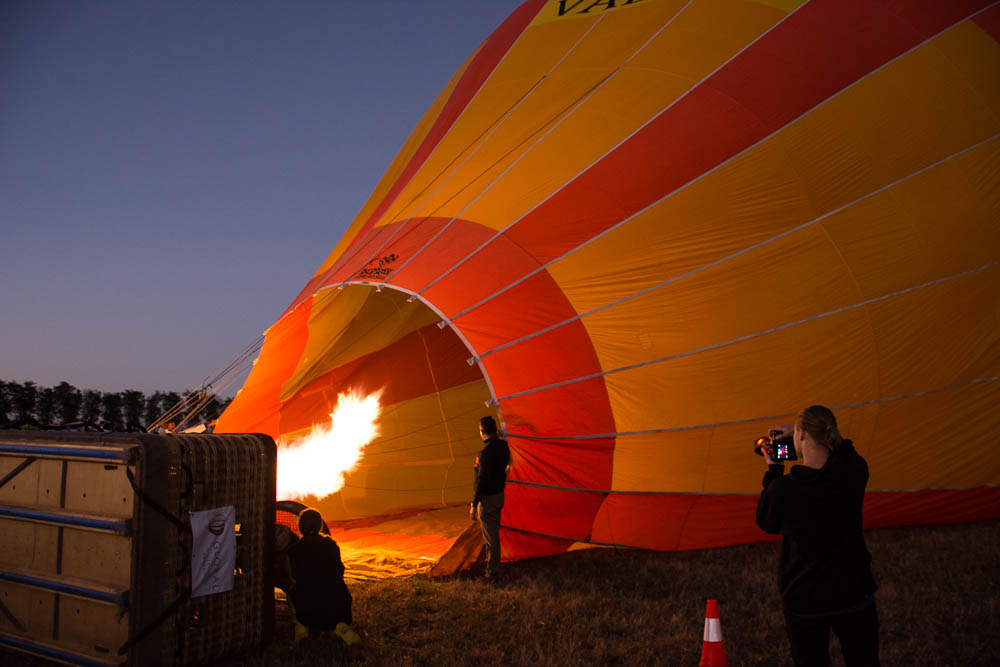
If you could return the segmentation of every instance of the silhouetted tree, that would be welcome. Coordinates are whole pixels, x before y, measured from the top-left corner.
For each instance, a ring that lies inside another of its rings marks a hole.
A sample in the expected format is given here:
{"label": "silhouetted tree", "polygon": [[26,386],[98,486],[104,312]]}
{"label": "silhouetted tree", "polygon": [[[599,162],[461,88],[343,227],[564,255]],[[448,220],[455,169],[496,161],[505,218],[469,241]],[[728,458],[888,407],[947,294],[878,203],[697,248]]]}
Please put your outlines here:
{"label": "silhouetted tree", "polygon": [[124,430],[124,426],[122,418],[122,394],[117,392],[104,392],[101,396],[101,415],[105,428],[114,431],[120,431]]}
{"label": "silhouetted tree", "polygon": [[163,392],[155,391],[146,398],[146,404],[142,414],[142,422],[148,428],[150,424],[156,421],[159,416],[163,414],[159,404],[163,402]]}
{"label": "silhouetted tree", "polygon": [[13,409],[12,404],[10,391],[7,382],[0,380],[0,426],[6,426],[10,420],[10,415]]}
{"label": "silhouetted tree", "polygon": [[44,426],[48,426],[52,424],[54,420],[55,406],[55,396],[52,388],[45,387],[39,390],[36,408],[36,415],[39,423]]}
{"label": "silhouetted tree", "polygon": [[219,403],[217,397],[212,397],[200,411],[198,417],[201,422],[207,423],[218,417],[221,412]]}
{"label": "silhouetted tree", "polygon": [[[182,396],[176,392],[155,392],[146,397],[141,391],[131,389],[120,392],[102,392],[90,389],[81,391],[65,380],[52,388],[38,387],[34,381],[8,382],[0,380],[0,427],[11,424],[43,426],[82,419],[97,424],[102,422],[105,428],[113,430],[142,430],[180,402]],[[197,423],[207,423],[218,418],[233,399],[212,397],[185,426]],[[171,420],[178,424],[185,415],[181,414]],[[192,400],[188,406],[189,410],[198,404]],[[193,392],[185,392],[186,397]]]}
{"label": "silhouetted tree", "polygon": [[[168,392],[164,394],[162,406],[164,413],[173,408],[180,402],[181,396],[176,392]],[[172,420],[177,422],[177,419]]]}
{"label": "silhouetted tree", "polygon": [[102,393],[94,390],[88,389],[83,392],[82,403],[82,418],[95,423],[100,420],[102,404]]}
{"label": "silhouetted tree", "polygon": [[56,413],[60,421],[64,423],[73,421],[78,419],[82,400],[82,393],[72,385],[65,381],[61,381],[53,390],[55,397]]}
{"label": "silhouetted tree", "polygon": [[13,400],[15,416],[15,421],[23,423],[28,423],[33,421],[36,407],[38,391],[35,383],[31,381],[27,381],[18,385],[12,382],[10,386],[17,387]]}
{"label": "silhouetted tree", "polygon": [[[164,394],[162,405],[164,414],[173,409],[181,400],[181,396],[176,392],[168,392]],[[165,425],[172,431],[178,424],[183,416],[182,414],[172,416]]]}
{"label": "silhouetted tree", "polygon": [[145,400],[144,394],[140,391],[134,390],[127,390],[122,393],[122,401],[124,416],[125,430],[130,431],[137,431],[142,430],[142,423],[141,423]]}
{"label": "silhouetted tree", "polygon": [[211,400],[200,412],[200,418],[205,424],[217,419],[221,415],[232,400],[233,399],[219,396],[214,396]]}

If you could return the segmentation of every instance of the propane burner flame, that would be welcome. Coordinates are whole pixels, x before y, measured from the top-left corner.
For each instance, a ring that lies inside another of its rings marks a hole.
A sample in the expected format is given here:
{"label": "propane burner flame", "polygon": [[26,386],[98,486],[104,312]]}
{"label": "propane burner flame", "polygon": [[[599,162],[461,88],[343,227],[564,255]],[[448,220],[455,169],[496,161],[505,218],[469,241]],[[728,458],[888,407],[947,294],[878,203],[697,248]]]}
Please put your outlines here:
{"label": "propane burner flame", "polygon": [[327,425],[317,424],[307,436],[297,441],[279,441],[277,468],[277,500],[302,498],[310,495],[323,498],[340,490],[343,486],[345,476],[357,466],[364,447],[379,435],[377,422],[380,412],[381,390],[363,397],[359,392],[351,391],[338,394],[338,400]]}

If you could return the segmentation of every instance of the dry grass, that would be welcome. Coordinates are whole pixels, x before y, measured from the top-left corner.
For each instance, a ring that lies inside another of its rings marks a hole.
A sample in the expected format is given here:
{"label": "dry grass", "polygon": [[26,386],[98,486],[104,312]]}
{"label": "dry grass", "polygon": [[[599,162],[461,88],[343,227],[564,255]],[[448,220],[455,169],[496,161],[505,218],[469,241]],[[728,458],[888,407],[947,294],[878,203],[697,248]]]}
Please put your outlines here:
{"label": "dry grass", "polygon": [[[279,625],[277,643],[263,654],[231,663],[263,665],[471,665],[696,665],[700,656],[706,599],[718,599],[727,655],[732,665],[790,665],[776,585],[777,543],[691,552],[657,552],[592,550],[506,565],[502,587],[495,589],[464,579],[436,583],[423,578],[366,583],[355,586],[355,628],[367,638],[361,648],[348,650],[335,640],[309,640],[293,646],[288,622]],[[994,665],[1000,655],[1000,521],[958,526],[887,529],[867,533],[880,590],[877,595],[882,628],[882,661],[884,665]],[[834,640],[834,664],[843,664]]]}
{"label": "dry grass", "polygon": [[[494,589],[464,578],[438,582],[419,577],[351,585],[355,601],[355,627],[366,639],[362,646],[349,649],[335,639],[311,639],[293,645],[290,619],[280,611],[276,642],[259,654],[242,656],[226,663],[228,667],[239,665],[696,665],[700,656],[706,598],[718,599],[726,651],[732,665],[790,665],[776,585],[777,543],[688,552],[592,550],[505,565],[503,586]],[[885,529],[867,533],[880,589],[877,596],[882,627],[882,664],[887,665],[994,665],[1000,655],[1000,520],[960,526]],[[10,655],[0,653],[2,664],[30,664],[9,661]],[[834,640],[834,664],[843,664]]]}

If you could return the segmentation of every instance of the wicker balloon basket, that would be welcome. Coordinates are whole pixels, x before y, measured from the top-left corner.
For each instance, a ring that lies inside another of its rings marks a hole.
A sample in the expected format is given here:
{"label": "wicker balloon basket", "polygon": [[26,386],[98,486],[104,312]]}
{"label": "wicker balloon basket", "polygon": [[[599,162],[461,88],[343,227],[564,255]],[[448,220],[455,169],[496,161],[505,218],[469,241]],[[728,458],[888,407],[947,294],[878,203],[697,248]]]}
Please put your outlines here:
{"label": "wicker balloon basket", "polygon": [[[204,665],[270,642],[274,626],[274,600],[271,561],[274,541],[276,448],[271,437],[255,434],[170,435],[0,431],[0,620],[0,646],[64,662],[95,665]],[[221,518],[207,522],[208,546],[192,527],[215,511]],[[216,584],[206,593],[205,567]]]}

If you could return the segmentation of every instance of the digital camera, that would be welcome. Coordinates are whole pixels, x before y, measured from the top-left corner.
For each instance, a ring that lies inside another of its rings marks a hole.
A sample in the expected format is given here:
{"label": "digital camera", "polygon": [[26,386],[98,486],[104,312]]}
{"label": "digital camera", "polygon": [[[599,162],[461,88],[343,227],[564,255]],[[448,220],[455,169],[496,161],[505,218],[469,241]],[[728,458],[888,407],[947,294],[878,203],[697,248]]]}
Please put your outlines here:
{"label": "digital camera", "polygon": [[794,440],[792,436],[780,438],[775,438],[768,436],[763,436],[757,439],[754,448],[754,452],[761,457],[765,451],[771,459],[775,461],[796,460],[797,456],[794,444]]}

